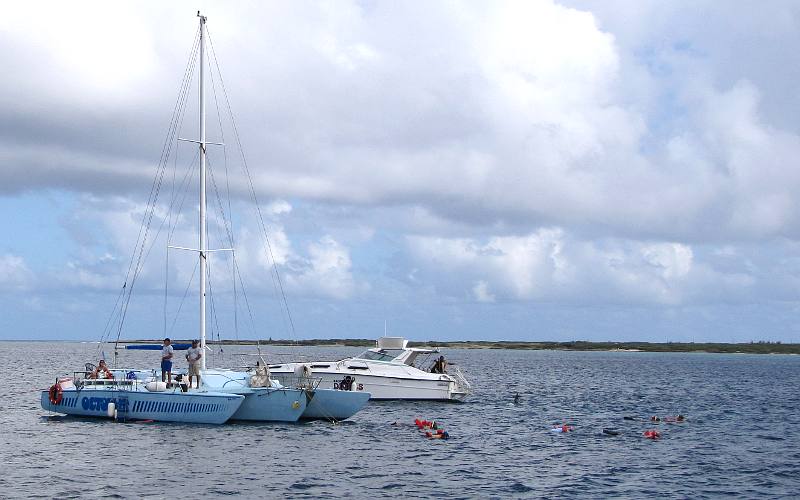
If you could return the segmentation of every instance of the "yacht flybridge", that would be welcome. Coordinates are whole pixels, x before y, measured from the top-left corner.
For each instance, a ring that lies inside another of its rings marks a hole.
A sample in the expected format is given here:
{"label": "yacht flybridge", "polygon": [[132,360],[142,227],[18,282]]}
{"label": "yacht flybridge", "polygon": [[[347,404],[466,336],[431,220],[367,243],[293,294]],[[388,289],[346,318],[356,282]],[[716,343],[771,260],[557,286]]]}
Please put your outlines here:
{"label": "yacht flybridge", "polygon": [[401,337],[384,337],[378,338],[375,348],[370,348],[357,356],[336,361],[295,362],[270,365],[269,369],[274,378],[281,381],[299,374],[320,380],[320,387],[368,392],[373,400],[424,400],[461,401],[469,394],[471,387],[457,366],[446,362],[437,349],[409,348],[407,340]]}

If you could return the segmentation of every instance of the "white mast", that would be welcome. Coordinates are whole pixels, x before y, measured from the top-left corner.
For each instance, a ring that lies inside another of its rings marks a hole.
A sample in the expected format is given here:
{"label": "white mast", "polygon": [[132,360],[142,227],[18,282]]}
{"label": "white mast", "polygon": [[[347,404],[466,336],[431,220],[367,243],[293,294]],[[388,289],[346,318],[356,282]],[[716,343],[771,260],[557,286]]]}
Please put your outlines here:
{"label": "white mast", "polygon": [[200,20],[199,68],[199,98],[200,136],[199,140],[200,172],[200,209],[199,232],[200,300],[200,346],[202,354],[201,361],[201,369],[206,370],[206,281],[207,277],[206,258],[207,250],[206,233],[207,229],[206,216],[206,142],[205,119],[204,86],[204,46],[206,17],[200,15],[198,10],[198,16]]}
{"label": "white mast", "polygon": [[206,146],[210,144],[224,146],[224,143],[206,142],[205,99],[204,79],[205,67],[205,40],[206,36],[205,25],[207,20],[198,10],[197,15],[200,20],[199,61],[200,65],[199,74],[199,122],[200,136],[199,140],[194,140],[178,138],[179,141],[193,142],[199,144],[200,170],[200,199],[199,232],[199,248],[195,249],[179,246],[167,246],[176,249],[194,251],[199,252],[200,278],[200,345],[203,354],[201,358],[201,369],[206,370],[206,297],[207,275],[207,258],[209,253],[220,251],[233,251],[233,248],[223,249],[207,249],[207,229],[206,174]]}

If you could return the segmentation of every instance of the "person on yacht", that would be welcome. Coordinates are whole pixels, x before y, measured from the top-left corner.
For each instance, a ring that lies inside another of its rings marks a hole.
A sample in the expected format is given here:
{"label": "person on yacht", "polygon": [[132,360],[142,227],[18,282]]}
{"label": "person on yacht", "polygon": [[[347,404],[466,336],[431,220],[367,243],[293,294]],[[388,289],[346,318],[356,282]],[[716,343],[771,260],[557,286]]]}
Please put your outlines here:
{"label": "person on yacht", "polygon": [[170,338],[165,338],[163,343],[161,360],[162,382],[166,382],[168,387],[172,384],[172,361],[174,350],[171,344]]}
{"label": "person on yacht", "polygon": [[446,373],[446,367],[447,363],[445,360],[444,356],[441,356],[435,361],[430,373],[437,373],[442,374]]}
{"label": "person on yacht", "polygon": [[192,340],[191,348],[187,350],[186,359],[188,363],[188,376],[189,388],[191,388],[193,383],[193,377],[197,376],[197,387],[199,390],[201,381],[200,368],[200,360],[202,357],[202,350],[198,346],[198,340]]}
{"label": "person on yacht", "polygon": [[339,390],[347,391],[351,391],[352,390],[352,386],[355,379],[348,375],[343,378],[339,385]]}
{"label": "person on yacht", "polygon": [[89,378],[94,379],[113,379],[114,377],[112,373],[108,368],[104,360],[102,358],[98,363],[97,367],[93,370],[89,377]]}

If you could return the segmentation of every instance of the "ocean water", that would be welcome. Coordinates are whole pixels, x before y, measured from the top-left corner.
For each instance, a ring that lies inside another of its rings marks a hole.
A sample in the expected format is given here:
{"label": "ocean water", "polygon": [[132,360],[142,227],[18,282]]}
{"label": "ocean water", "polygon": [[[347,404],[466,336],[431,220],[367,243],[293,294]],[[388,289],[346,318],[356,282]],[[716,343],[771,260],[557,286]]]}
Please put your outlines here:
{"label": "ocean water", "polygon": [[[75,370],[97,359],[97,346],[89,344],[0,342],[0,498],[212,498],[231,495],[246,498],[374,498],[379,497],[494,498],[536,497],[709,498],[733,495],[748,498],[783,498],[800,496],[800,356],[479,350],[445,350],[446,357],[458,364],[474,385],[474,393],[465,403],[375,402],[348,421],[337,424],[322,421],[296,424],[257,423],[204,426],[158,423],[123,423],[56,416],[40,409],[38,391],[51,385],[56,375]],[[412,425],[415,418],[436,419],[449,432],[451,440],[428,440]],[[296,348],[293,356],[339,358],[358,353],[360,348]],[[159,353],[122,351],[128,366],[157,366]],[[686,423],[653,425],[645,420],[650,415],[673,415],[686,414]],[[559,435],[549,431],[554,423],[572,424],[575,431]],[[644,439],[642,432],[653,427],[663,434],[659,441]],[[266,350],[276,362],[288,348],[277,347]],[[224,357],[229,360],[245,348],[228,347]],[[603,427],[620,431],[618,436],[603,435]],[[643,421],[623,420],[625,416],[643,416]],[[521,404],[511,402],[518,391]]]}

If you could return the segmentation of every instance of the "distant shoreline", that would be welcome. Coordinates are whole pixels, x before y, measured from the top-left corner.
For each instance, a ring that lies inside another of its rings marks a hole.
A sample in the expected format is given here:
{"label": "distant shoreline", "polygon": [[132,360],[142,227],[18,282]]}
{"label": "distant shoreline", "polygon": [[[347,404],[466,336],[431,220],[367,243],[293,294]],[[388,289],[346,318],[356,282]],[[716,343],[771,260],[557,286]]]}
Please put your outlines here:
{"label": "distant shoreline", "polygon": [[[489,349],[534,350],[597,351],[624,352],[683,352],[773,354],[800,354],[800,343],[763,342],[741,343],[696,343],[674,342],[659,343],[653,342],[593,342],[587,341],[553,342],[503,341],[431,341],[422,342],[418,341],[409,341],[409,347],[430,348]],[[241,345],[291,346],[365,347],[375,347],[375,339],[343,339],[275,340],[229,340],[209,341],[208,344]],[[119,341],[126,344],[149,343],[160,343],[162,339]],[[172,342],[188,342],[176,339]]]}

